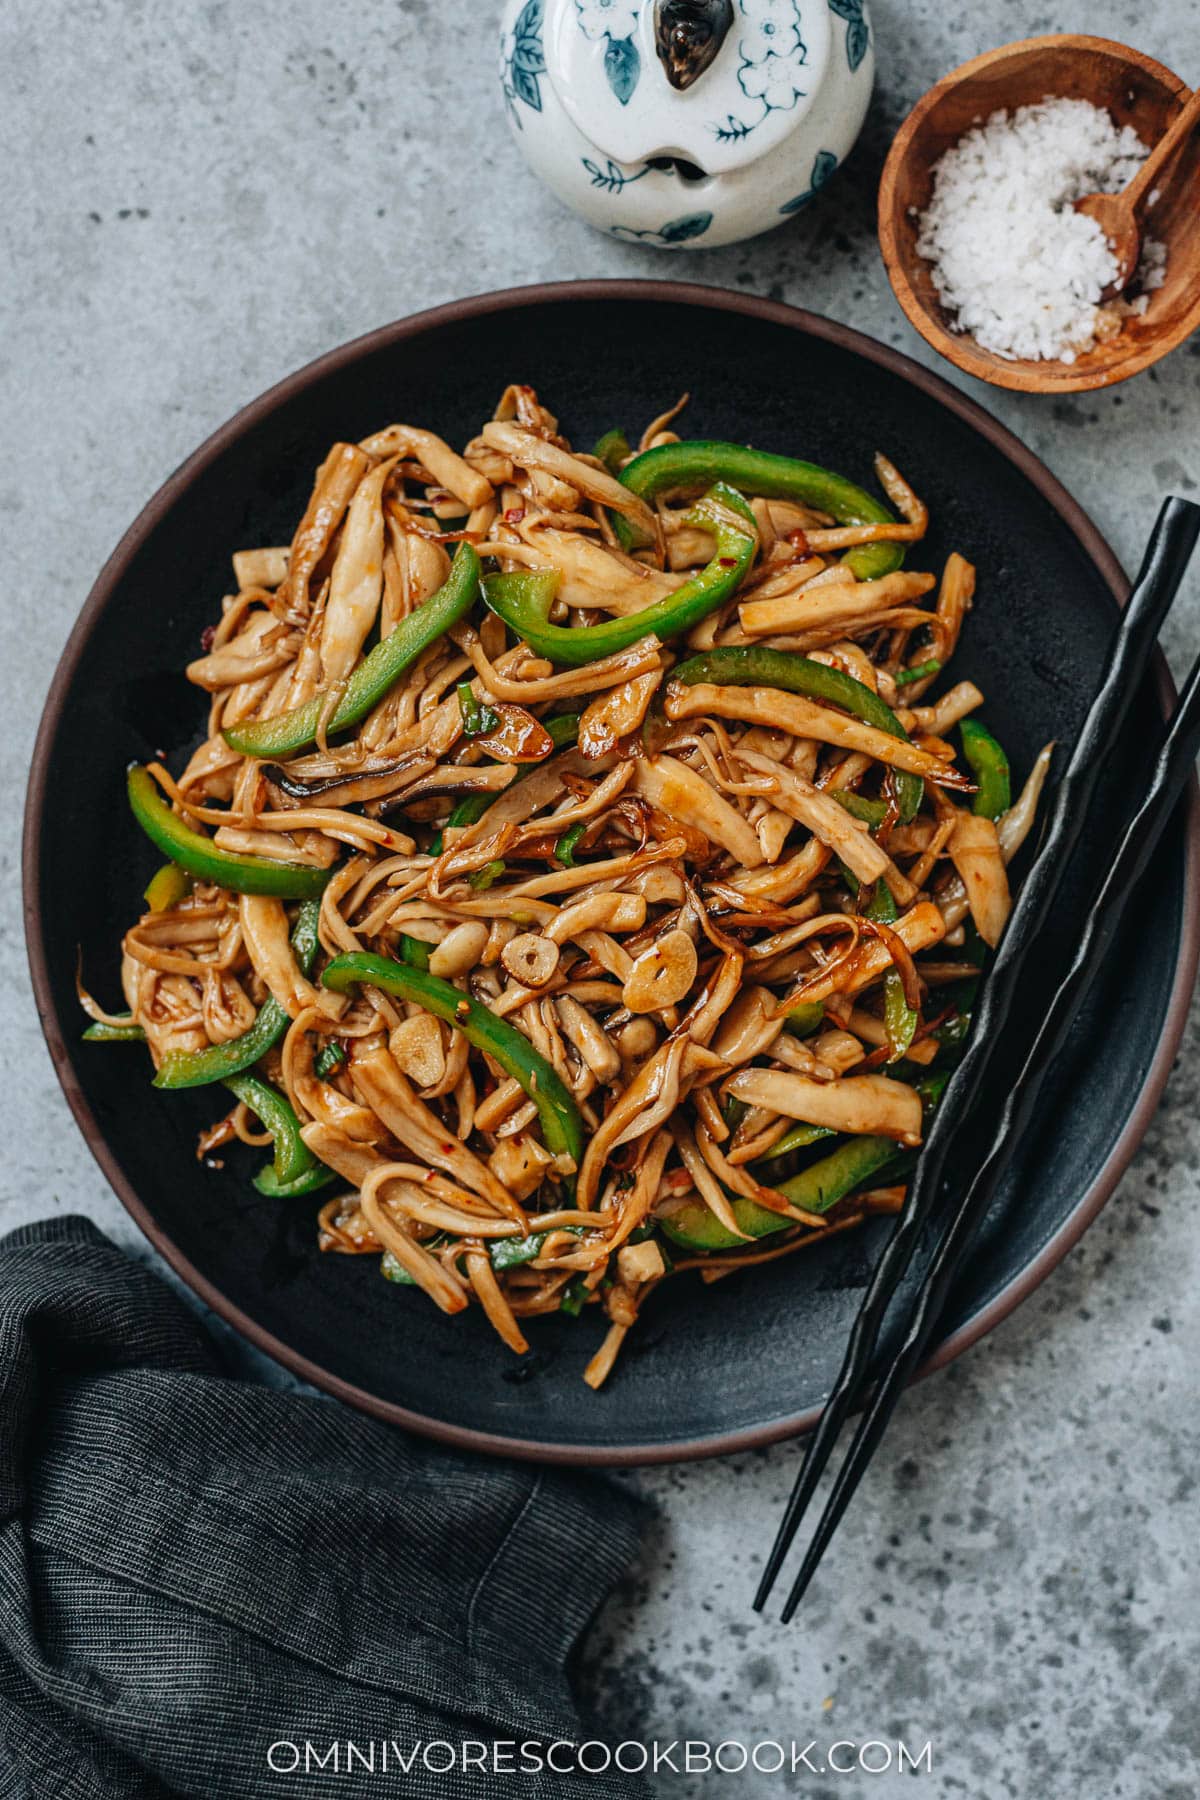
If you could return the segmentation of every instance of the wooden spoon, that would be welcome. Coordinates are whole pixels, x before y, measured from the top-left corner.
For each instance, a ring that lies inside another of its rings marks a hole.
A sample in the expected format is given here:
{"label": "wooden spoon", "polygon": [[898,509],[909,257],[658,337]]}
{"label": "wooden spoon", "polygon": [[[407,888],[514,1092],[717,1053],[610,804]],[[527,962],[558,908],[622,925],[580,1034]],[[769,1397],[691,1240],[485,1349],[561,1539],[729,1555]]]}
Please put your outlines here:
{"label": "wooden spoon", "polygon": [[1132,278],[1139,261],[1141,246],[1141,216],[1146,200],[1169,158],[1183,143],[1200,119],[1200,92],[1198,88],[1142,164],[1134,178],[1123,191],[1115,194],[1096,193],[1085,196],[1075,202],[1075,210],[1095,220],[1110,243],[1117,265],[1117,277],[1102,290],[1101,299],[1108,301],[1123,291]]}

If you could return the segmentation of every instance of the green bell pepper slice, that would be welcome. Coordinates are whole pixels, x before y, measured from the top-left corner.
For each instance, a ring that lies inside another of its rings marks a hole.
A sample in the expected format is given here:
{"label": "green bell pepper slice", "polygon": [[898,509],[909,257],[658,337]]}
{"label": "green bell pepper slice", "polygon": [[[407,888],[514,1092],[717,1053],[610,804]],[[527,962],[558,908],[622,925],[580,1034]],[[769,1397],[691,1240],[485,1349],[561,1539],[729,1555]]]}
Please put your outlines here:
{"label": "green bell pepper slice", "polygon": [[82,1041],[108,1043],[146,1043],[145,1029],[132,1021],[132,1015],[127,1015],[129,1024],[113,1024],[97,1021],[93,1022],[82,1034]]}
{"label": "green bell pepper slice", "polygon": [[549,623],[548,614],[558,586],[557,571],[489,575],[483,582],[485,603],[538,654],[558,664],[581,666],[616,653],[652,634],[665,642],[692,628],[732,597],[749,569],[759,543],[752,512],[740,494],[719,482],[687,515],[688,521],[713,533],[718,551],[706,567],[673,593],[633,614],[589,626],[560,626]]}
{"label": "green bell pepper slice", "polygon": [[614,428],[603,434],[593,447],[593,455],[602,462],[610,474],[619,477],[622,466],[631,459],[632,453],[624,431],[619,428]]}
{"label": "green bell pepper slice", "polygon": [[[796,1208],[822,1215],[854,1190],[879,1177],[906,1174],[916,1163],[918,1152],[899,1149],[894,1140],[880,1136],[849,1137],[834,1150],[777,1188]],[[701,1200],[690,1201],[656,1223],[665,1235],[683,1248],[695,1251],[736,1250],[746,1242],[732,1235]],[[744,1197],[732,1197],[731,1206],[739,1227],[753,1238],[765,1237],[796,1223]],[[945,1074],[924,1077],[915,1084],[924,1101],[926,1118],[936,1105],[949,1077]]]}
{"label": "green bell pepper slice", "polygon": [[977,785],[977,791],[972,801],[972,812],[995,820],[1011,807],[1011,777],[1007,756],[998,741],[982,724],[969,717],[961,720],[960,729],[964,753]]}
{"label": "green bell pepper slice", "polygon": [[259,1077],[246,1071],[224,1079],[224,1085],[257,1116],[273,1137],[275,1146],[273,1172],[280,1185],[289,1185],[320,1166],[301,1138],[299,1121],[289,1101],[281,1092]]}
{"label": "green bell pepper slice", "polygon": [[174,813],[146,768],[134,764],[127,774],[127,794],[135,819],[156,847],[192,876],[236,892],[305,900],[321,894],[331,871],[245,854],[235,854],[220,849],[210,838],[193,829]]}
{"label": "green bell pepper slice", "polygon": [[[906,740],[908,735],[892,710],[871,688],[844,672],[797,653],[760,646],[725,646],[697,655],[671,671],[669,680],[685,684],[750,685],[773,687],[835,705],[892,736]],[[900,819],[906,822],[916,815],[925,791],[921,778],[906,771],[895,770]],[[856,806],[847,804],[858,797],[838,794],[837,798],[856,816],[862,816]]]}
{"label": "green bell pepper slice", "polygon": [[[394,683],[423,652],[469,611],[479,594],[480,561],[473,547],[464,541],[459,544],[446,583],[376,645],[350,676],[344,693],[327,725],[330,734],[357,724],[384,698]],[[270,760],[290,755],[315,741],[326,699],[320,693],[301,706],[273,718],[231,726],[223,734],[230,747],[244,754]]]}
{"label": "green bell pepper slice", "polygon": [[778,1160],[796,1150],[809,1147],[814,1143],[837,1135],[832,1128],[821,1127],[798,1121],[793,1127],[786,1131],[760,1160],[765,1163]]}
{"label": "green bell pepper slice", "polygon": [[[826,1213],[835,1203],[893,1164],[899,1164],[907,1153],[898,1150],[894,1140],[881,1137],[854,1137],[783,1185],[778,1190],[799,1207],[814,1213]],[[746,1243],[729,1232],[701,1200],[690,1201],[657,1222],[665,1235],[681,1247],[697,1251],[734,1250]],[[752,1238],[761,1238],[797,1223],[746,1198],[731,1198],[732,1211],[741,1229]]]}
{"label": "green bell pepper slice", "polygon": [[[660,445],[641,453],[619,470],[620,483],[648,502],[661,493],[726,483],[741,492],[762,498],[789,499],[832,515],[841,525],[896,523],[894,516],[884,504],[844,477],[815,464],[727,442],[696,440]],[[905,549],[899,544],[880,542],[853,547],[841,559],[858,580],[878,578],[901,566]],[[611,514],[616,532],[627,549],[636,547],[637,539],[627,520]]]}
{"label": "green bell pepper slice", "polygon": [[401,962],[420,971],[428,972],[433,945],[405,934],[400,941]]}
{"label": "green bell pepper slice", "polygon": [[168,862],[160,867],[145,888],[143,897],[151,912],[158,914],[169,911],[192,890],[192,878],[175,862]]}
{"label": "green bell pepper slice", "polygon": [[[888,1064],[901,1061],[906,1055],[915,1035],[920,1015],[908,1005],[900,973],[893,966],[884,977],[884,1024],[888,1045]],[[866,917],[893,925],[899,917],[894,898],[885,881],[879,879],[866,912]]]}
{"label": "green bell pepper slice", "polygon": [[[284,1036],[290,1023],[289,1015],[273,996],[268,996],[254,1023],[240,1037],[193,1052],[175,1052],[165,1057],[154,1078],[154,1087],[169,1090],[196,1087],[227,1079],[257,1064]],[[319,945],[318,930],[320,911],[320,901],[312,900],[301,904],[291,936],[292,951],[303,973],[310,973]]]}
{"label": "green bell pepper slice", "polygon": [[313,1167],[287,1182],[279,1181],[272,1163],[267,1165],[253,1179],[253,1185],[258,1192],[272,1199],[285,1199],[303,1197],[332,1185],[338,1178],[334,1170],[316,1162]]}
{"label": "green bell pepper slice", "polygon": [[582,1160],[584,1145],[583,1122],[573,1097],[551,1064],[539,1053],[520,1030],[451,983],[412,966],[370,953],[350,953],[335,957],[322,973],[322,984],[338,993],[363,983],[420,1006],[464,1034],[470,1044],[489,1055],[510,1077],[517,1080],[537,1108],[545,1146],[552,1154],[569,1156],[577,1165]]}
{"label": "green bell pepper slice", "polygon": [[801,1038],[811,1035],[823,1022],[825,1015],[825,1006],[823,1002],[817,1001],[798,1005],[789,1011],[784,1022],[784,1029],[794,1036]]}
{"label": "green bell pepper slice", "polygon": [[866,823],[871,830],[877,830],[883,823],[888,811],[886,803],[880,800],[871,800],[852,791],[834,790],[833,797],[851,816]]}

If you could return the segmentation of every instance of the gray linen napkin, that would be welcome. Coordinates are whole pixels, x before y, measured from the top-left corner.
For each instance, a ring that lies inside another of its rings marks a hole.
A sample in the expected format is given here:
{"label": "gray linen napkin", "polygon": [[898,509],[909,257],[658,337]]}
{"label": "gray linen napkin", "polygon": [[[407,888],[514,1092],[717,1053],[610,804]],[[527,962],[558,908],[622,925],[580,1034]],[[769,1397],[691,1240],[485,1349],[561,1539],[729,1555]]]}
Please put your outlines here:
{"label": "gray linen napkin", "polygon": [[526,1740],[547,1743],[586,1737],[564,1670],[578,1637],[637,1549],[638,1512],[629,1496],[600,1480],[469,1458],[403,1436],[332,1402],[225,1379],[204,1327],[159,1278],[122,1254],[84,1218],[66,1218],[22,1228],[0,1242],[0,1800],[221,1800],[353,1792],[469,1800],[507,1788],[531,1800],[621,1800],[648,1791],[630,1775],[477,1771],[417,1746]]}

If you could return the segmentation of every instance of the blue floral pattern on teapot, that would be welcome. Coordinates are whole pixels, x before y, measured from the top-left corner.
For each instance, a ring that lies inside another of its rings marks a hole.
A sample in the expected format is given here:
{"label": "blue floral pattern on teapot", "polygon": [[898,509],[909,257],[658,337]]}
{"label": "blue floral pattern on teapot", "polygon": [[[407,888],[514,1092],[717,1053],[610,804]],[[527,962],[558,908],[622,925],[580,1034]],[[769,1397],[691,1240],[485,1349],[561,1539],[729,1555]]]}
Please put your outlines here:
{"label": "blue floral pattern on teapot", "polygon": [[589,40],[605,42],[604,72],[610,86],[621,104],[627,104],[635,91],[641,71],[641,55],[634,35],[637,29],[639,8],[634,0],[575,0],[581,30]]}
{"label": "blue floral pattern on teapot", "polygon": [[873,80],[873,45],[864,0],[732,0],[733,23],[703,71],[682,92],[669,82],[655,43],[656,0],[509,0],[503,12],[500,77],[510,123],[532,168],[563,200],[594,225],[627,242],[670,248],[713,246],[757,234],[805,207],[845,159],[862,125]]}

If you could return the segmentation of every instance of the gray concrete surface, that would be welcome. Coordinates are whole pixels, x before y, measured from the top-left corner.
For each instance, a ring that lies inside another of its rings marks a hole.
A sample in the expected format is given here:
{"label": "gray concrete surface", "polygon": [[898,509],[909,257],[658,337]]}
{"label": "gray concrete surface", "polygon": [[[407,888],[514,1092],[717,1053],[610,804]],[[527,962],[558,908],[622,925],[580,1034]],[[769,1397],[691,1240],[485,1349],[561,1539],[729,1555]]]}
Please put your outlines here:
{"label": "gray concrete surface", "polygon": [[[6,1122],[0,1224],[81,1208],[134,1251],[146,1250],[89,1160],[57,1090],[28,992],[18,910],[17,835],[22,786],[40,702],[57,655],[96,569],[147,496],[193,446],[250,396],[321,351],[384,320],[472,290],[568,275],[666,273],[768,293],[832,314],[932,362],[893,304],[875,249],[871,201],[884,147],[910,103],[951,65],[1006,38],[1053,29],[1087,29],[1135,43],[1197,79],[1200,62],[1188,0],[1101,1],[1063,13],[1033,0],[876,0],[881,80],[854,164],[810,211],[776,235],[744,247],[675,257],[606,241],[566,215],[527,178],[505,127],[493,79],[492,8],[482,0],[381,0],[366,9],[315,1],[10,0],[0,15],[2,202],[0,209],[0,496],[5,743],[2,958]],[[750,1614],[749,1591],[795,1466],[791,1448],[636,1478],[660,1510],[639,1570],[602,1616],[584,1674],[608,1731],[645,1736],[933,1741],[933,1776],[663,1777],[663,1794],[946,1795],[1186,1800],[1200,1790],[1196,1528],[1200,1051],[1194,1027],[1146,1144],[1099,1224],[1035,1298],[957,1366],[912,1394],[800,1620],[789,1630]],[[1112,394],[1054,404],[972,389],[1042,454],[1132,563],[1164,489],[1194,493],[1200,480],[1200,340]],[[1177,672],[1200,623],[1198,583],[1167,633]]]}

